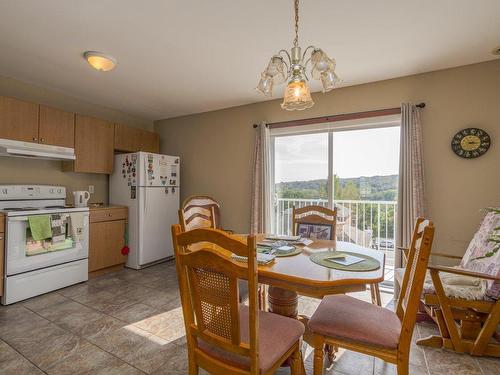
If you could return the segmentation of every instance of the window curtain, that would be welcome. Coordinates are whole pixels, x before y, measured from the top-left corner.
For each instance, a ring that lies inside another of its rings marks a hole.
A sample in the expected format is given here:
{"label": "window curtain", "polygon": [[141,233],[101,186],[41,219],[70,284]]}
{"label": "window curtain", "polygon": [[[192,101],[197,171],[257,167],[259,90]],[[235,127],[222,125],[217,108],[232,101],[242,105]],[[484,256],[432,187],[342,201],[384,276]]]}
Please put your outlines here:
{"label": "window curtain", "polygon": [[[420,109],[414,105],[409,103],[403,103],[401,107],[400,153],[399,177],[398,192],[396,245],[402,247],[407,247],[410,243],[413,229],[416,218],[424,215],[424,175],[422,133],[420,117]],[[395,255],[395,267],[403,267],[401,250],[396,250]],[[399,286],[395,284],[395,295],[397,296],[399,292]]]}
{"label": "window curtain", "polygon": [[271,192],[271,174],[270,139],[269,130],[265,122],[261,122],[255,130],[255,141],[253,163],[252,196],[251,215],[251,224],[250,233],[254,234],[259,233],[270,232],[271,220],[271,204],[272,199]]}

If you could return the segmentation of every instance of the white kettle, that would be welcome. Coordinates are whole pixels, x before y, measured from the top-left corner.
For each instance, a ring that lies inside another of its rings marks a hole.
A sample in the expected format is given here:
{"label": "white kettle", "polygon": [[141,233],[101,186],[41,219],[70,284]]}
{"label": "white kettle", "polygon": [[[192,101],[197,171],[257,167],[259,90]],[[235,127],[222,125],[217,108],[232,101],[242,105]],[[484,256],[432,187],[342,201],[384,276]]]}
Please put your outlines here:
{"label": "white kettle", "polygon": [[90,193],[87,191],[74,191],[73,193],[74,201],[74,206],[77,207],[86,207],[90,197]]}

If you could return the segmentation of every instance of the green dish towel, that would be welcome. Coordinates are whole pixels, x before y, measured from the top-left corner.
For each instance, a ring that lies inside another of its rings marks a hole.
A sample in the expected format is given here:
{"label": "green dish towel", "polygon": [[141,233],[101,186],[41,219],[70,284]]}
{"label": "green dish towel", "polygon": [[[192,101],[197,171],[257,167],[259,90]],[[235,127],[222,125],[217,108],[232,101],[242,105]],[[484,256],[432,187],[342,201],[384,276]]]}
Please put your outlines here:
{"label": "green dish towel", "polygon": [[37,241],[53,237],[52,236],[51,220],[50,215],[39,215],[35,216],[29,216],[28,218],[30,229],[33,239]]}

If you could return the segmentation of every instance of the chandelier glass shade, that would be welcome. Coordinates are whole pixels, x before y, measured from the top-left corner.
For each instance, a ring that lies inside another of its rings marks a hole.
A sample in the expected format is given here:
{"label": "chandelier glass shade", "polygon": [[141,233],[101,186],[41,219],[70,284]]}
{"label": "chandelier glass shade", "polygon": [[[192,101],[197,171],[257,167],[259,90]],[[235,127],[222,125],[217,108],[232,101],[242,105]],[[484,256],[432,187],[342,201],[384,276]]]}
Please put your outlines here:
{"label": "chandelier glass shade", "polygon": [[303,54],[298,42],[299,0],[294,0],[295,10],[295,38],[293,42],[293,46],[289,52],[283,49],[271,58],[266,68],[261,74],[261,78],[256,89],[267,97],[272,97],[273,86],[289,81],[284,93],[284,99],[281,108],[288,110],[303,110],[312,107],[314,104],[310,94],[310,90],[307,84],[308,78],[306,70],[309,65],[312,78],[320,81],[323,88],[323,92],[327,92],[333,89],[337,83],[341,81],[335,72],[336,65],[335,60],[330,58],[322,49],[311,46],[307,47]]}

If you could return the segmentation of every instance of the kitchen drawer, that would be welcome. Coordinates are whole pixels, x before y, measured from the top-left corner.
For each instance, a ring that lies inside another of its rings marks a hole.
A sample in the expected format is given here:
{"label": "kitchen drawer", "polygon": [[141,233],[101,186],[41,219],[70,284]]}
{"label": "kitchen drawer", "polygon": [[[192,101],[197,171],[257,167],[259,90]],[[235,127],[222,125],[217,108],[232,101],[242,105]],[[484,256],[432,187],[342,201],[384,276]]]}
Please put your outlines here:
{"label": "kitchen drawer", "polygon": [[113,207],[109,208],[90,209],[90,223],[101,222],[119,220],[126,220],[128,216],[128,209],[125,207]]}

